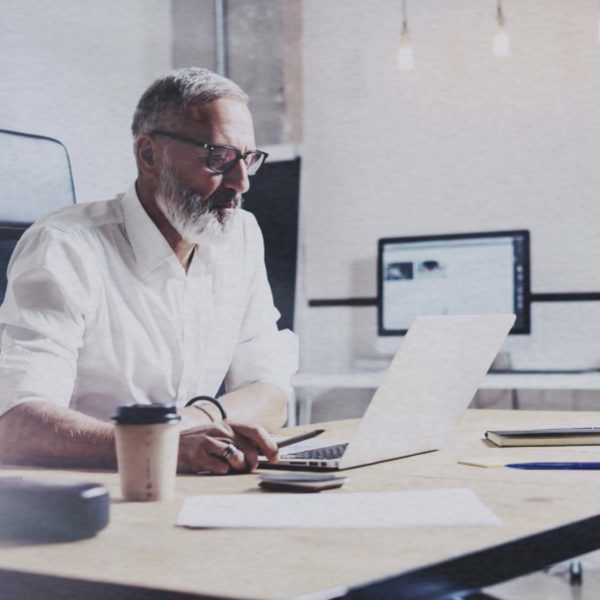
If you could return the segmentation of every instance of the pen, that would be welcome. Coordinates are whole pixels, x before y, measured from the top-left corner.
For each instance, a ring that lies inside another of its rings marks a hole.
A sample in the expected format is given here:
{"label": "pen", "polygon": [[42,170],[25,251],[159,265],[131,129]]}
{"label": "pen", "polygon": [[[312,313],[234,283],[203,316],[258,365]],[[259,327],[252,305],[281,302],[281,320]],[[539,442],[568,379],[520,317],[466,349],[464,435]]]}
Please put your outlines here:
{"label": "pen", "polygon": [[277,443],[277,448],[282,448],[295,443],[309,439],[310,439],[319,435],[325,431],[324,429],[317,429],[307,433],[291,437],[283,440]]}
{"label": "pen", "polygon": [[506,464],[505,467],[529,470],[600,470],[600,462],[527,462],[525,463],[518,463]]}

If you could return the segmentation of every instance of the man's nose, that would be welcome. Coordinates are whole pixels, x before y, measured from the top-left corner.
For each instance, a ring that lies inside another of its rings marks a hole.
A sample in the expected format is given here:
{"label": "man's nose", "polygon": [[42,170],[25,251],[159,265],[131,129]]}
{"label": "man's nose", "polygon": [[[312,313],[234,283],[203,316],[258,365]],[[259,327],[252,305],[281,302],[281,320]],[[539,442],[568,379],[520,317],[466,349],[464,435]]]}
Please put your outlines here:
{"label": "man's nose", "polygon": [[224,175],[224,182],[227,187],[234,190],[239,194],[243,194],[248,191],[250,185],[247,166],[244,160],[242,158],[236,162],[235,166]]}

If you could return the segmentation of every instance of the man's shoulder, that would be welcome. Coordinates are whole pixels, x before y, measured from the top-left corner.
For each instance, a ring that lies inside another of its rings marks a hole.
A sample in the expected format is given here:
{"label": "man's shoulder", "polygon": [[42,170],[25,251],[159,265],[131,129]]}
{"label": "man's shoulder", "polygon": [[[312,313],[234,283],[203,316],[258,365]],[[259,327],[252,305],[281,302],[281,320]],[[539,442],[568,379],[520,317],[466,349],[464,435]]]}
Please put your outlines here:
{"label": "man's shoulder", "polygon": [[123,219],[120,196],[110,200],[76,204],[51,213],[34,222],[25,232],[19,241],[14,253],[15,258],[38,255],[52,247],[60,247],[82,256],[90,252],[97,253],[99,247],[104,247],[119,235],[118,230],[122,228]]}
{"label": "man's shoulder", "polygon": [[67,234],[74,233],[88,233],[92,234],[107,226],[117,226],[123,222],[123,215],[119,195],[115,198],[108,200],[77,204],[53,212],[40,219],[33,224],[32,228],[37,230],[44,229],[60,232]]}

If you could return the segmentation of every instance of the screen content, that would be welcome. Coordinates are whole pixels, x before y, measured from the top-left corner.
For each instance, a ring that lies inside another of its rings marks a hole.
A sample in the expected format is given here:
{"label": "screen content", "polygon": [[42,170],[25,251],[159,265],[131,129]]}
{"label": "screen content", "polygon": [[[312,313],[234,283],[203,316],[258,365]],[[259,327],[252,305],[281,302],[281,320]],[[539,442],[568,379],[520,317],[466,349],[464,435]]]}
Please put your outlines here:
{"label": "screen content", "polygon": [[512,333],[529,333],[529,254],[528,231],[503,234],[467,234],[463,236],[439,236],[428,238],[394,238],[380,240],[379,257],[379,323],[380,335],[405,333],[413,319],[418,315],[477,314],[497,312],[514,313],[518,316]]}

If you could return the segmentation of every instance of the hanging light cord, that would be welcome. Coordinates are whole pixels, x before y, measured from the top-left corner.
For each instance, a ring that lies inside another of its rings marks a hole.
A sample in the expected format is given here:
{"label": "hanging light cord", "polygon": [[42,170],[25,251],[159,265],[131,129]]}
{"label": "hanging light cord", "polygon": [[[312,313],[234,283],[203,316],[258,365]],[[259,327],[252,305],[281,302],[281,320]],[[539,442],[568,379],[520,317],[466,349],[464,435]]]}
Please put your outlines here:
{"label": "hanging light cord", "polygon": [[505,21],[504,14],[502,9],[502,5],[501,0],[497,0],[497,21],[499,26],[502,27],[505,25]]}

